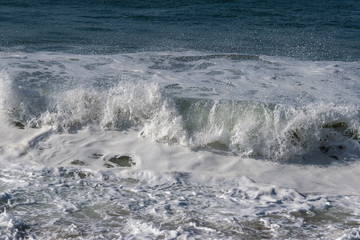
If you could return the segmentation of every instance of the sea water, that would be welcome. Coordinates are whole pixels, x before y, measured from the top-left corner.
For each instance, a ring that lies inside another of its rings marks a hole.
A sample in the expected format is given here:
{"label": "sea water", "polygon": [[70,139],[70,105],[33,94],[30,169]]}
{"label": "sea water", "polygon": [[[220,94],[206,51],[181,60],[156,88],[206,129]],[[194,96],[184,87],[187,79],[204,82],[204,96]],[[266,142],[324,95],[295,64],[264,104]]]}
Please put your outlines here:
{"label": "sea water", "polygon": [[360,179],[360,5],[356,0],[334,1],[160,1],[0,1],[0,239],[342,239],[360,239]]}

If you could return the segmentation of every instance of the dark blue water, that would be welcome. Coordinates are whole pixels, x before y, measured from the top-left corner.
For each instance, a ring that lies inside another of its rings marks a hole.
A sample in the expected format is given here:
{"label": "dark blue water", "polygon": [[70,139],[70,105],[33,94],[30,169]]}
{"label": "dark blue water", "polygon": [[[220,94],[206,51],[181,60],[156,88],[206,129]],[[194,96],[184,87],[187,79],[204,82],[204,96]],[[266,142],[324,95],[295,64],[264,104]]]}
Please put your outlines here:
{"label": "dark blue water", "polygon": [[296,57],[300,59],[356,61],[360,59],[360,3],[356,0],[337,1],[333,0],[298,1],[279,1],[275,0],[253,1],[159,1],[72,1],[68,0],[58,1],[28,1],[24,0],[10,1],[0,0],[0,51],[56,51],[89,54],[102,54],[147,51],[184,51],[191,50],[215,52],[231,52],[247,54]]}

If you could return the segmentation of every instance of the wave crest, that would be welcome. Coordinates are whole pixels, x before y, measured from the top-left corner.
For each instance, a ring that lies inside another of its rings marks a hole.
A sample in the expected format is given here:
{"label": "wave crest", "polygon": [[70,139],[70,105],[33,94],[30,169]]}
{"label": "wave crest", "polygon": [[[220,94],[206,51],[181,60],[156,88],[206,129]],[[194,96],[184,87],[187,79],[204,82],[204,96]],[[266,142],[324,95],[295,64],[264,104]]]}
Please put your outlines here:
{"label": "wave crest", "polygon": [[342,159],[350,159],[355,156],[360,156],[360,149],[358,140],[360,131],[360,120],[359,112],[355,107],[331,104],[311,104],[299,107],[277,104],[229,100],[217,100],[186,98],[174,98],[168,95],[155,83],[146,83],[122,82],[106,90],[98,90],[94,88],[79,88],[45,96],[34,90],[28,90],[13,86],[7,81],[2,81],[2,85],[6,85],[1,92],[1,102],[2,106],[14,121],[28,126],[37,127],[44,125],[51,125],[59,132],[75,132],[87,126],[96,125],[105,130],[123,131],[131,128],[137,130],[141,136],[170,143],[177,143],[193,148],[204,148],[214,151],[276,160],[281,161],[306,163],[307,159],[319,159],[326,162]]}

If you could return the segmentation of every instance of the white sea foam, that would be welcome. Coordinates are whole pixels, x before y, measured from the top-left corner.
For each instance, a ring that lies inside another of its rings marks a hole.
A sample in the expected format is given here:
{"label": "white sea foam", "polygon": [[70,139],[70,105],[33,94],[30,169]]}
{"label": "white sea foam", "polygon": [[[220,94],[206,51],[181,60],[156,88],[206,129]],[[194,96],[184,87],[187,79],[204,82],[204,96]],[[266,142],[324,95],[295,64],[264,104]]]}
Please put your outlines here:
{"label": "white sea foam", "polygon": [[[246,155],[263,156],[269,159],[284,160],[295,158],[312,158],[312,154],[325,154],[325,158],[331,156],[338,159],[351,158],[359,155],[359,148],[356,140],[359,134],[359,112],[353,105],[347,106],[341,104],[327,103],[310,103],[304,106],[290,106],[282,104],[275,104],[225,100],[174,98],[163,92],[159,85],[153,82],[143,83],[128,81],[119,83],[106,90],[102,90],[91,88],[77,88],[54,94],[50,96],[42,96],[31,91],[8,90],[11,96],[17,96],[18,104],[7,105],[7,110],[14,122],[33,127],[45,125],[53,126],[56,131],[63,131],[74,132],[88,126],[97,125],[104,130],[125,130],[133,128],[137,129],[141,135],[157,140],[165,141],[171,143],[177,142],[185,146],[196,147],[219,147],[237,154]],[[21,97],[18,92],[30,95],[31,99]],[[4,102],[10,102],[11,98],[5,96]]]}
{"label": "white sea foam", "polygon": [[17,219],[10,213],[5,209],[4,210],[0,215],[0,235],[6,239],[20,239],[24,237],[24,232],[27,227],[25,224]]}
{"label": "white sea foam", "polygon": [[1,213],[1,235],[11,237],[24,236],[37,239],[56,238],[174,238],[294,238],[313,237],[350,239],[358,234],[360,201],[358,196],[360,167],[358,89],[357,81],[359,76],[358,63],[335,62],[308,62],[282,58],[247,56],[232,54],[217,55],[206,53],[175,53],[165,52],[102,56],[80,56],[68,54],[41,53],[17,54],[4,53],[1,57],[0,102],[1,111],[0,146],[0,207],[8,210]]}
{"label": "white sea foam", "polygon": [[[211,239],[224,238],[259,237],[260,235],[277,238],[307,236],[311,237],[314,232],[326,238],[339,237],[349,232],[348,227],[340,222],[333,223],[330,232],[327,224],[321,223],[336,218],[343,221],[359,221],[350,213],[353,205],[346,207],[342,204],[342,198],[316,194],[301,194],[294,190],[272,185],[257,183],[239,174],[216,174],[198,171],[194,172],[173,171],[169,172],[144,170],[122,171],[95,171],[65,167],[53,169],[49,168],[32,172],[28,174],[21,170],[1,171],[1,174],[7,174],[8,179],[24,179],[31,184],[26,188],[17,188],[11,184],[7,184],[7,202],[11,203],[10,208],[21,220],[29,225],[28,237],[44,239],[49,236],[64,238],[74,237],[93,238],[99,237],[108,238],[120,237],[131,238],[146,236],[153,238],[179,236],[186,238],[206,236]],[[30,215],[21,215],[20,209],[25,212],[31,211]],[[26,234],[26,229],[19,230],[22,234]],[[4,224],[11,220],[7,219]]]}

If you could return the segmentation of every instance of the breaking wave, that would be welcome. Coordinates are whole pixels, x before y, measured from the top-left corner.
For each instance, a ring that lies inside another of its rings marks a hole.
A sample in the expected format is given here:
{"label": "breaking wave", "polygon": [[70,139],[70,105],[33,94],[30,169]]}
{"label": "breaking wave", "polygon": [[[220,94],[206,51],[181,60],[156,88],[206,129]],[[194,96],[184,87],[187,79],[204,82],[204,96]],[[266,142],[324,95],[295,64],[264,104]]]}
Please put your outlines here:
{"label": "breaking wave", "polygon": [[150,83],[122,82],[106,90],[101,90],[93,88],[77,88],[49,95],[33,90],[24,89],[13,85],[6,74],[3,74],[1,98],[1,106],[16,127],[40,127],[44,125],[50,125],[58,132],[68,132],[73,133],[85,127],[96,126],[103,130],[122,131],[130,129],[136,129],[141,136],[172,144],[176,143],[193,148],[200,148],[214,151],[269,159],[281,161],[306,163],[308,156],[318,155],[317,159],[326,163],[336,160],[348,160],[360,155],[359,139],[360,123],[360,115],[358,110],[353,106],[338,105],[330,103],[312,104],[301,106],[245,101],[203,99],[179,97],[172,97],[165,93],[157,83]]}

